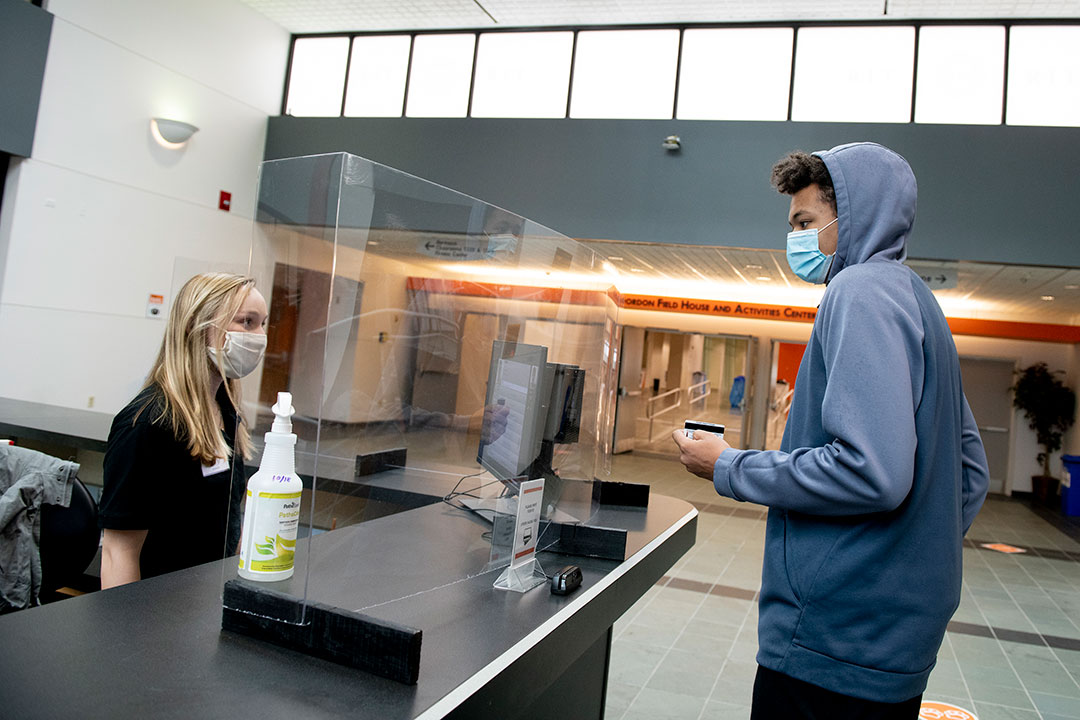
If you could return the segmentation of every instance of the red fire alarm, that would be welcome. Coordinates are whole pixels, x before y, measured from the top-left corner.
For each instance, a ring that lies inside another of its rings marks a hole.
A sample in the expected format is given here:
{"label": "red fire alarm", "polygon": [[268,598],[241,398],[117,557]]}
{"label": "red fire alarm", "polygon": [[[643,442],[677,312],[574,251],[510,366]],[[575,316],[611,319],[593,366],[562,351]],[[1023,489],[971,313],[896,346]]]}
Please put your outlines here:
{"label": "red fire alarm", "polygon": [[231,193],[224,191],[220,191],[219,205],[219,209],[228,212],[231,206]]}

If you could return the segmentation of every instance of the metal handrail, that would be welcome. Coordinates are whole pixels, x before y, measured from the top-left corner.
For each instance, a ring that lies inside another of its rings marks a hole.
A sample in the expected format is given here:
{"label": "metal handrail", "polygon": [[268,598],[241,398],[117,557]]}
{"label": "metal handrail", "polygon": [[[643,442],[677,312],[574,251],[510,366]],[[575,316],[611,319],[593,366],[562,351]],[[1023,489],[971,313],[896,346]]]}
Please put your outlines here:
{"label": "metal handrail", "polygon": [[673,405],[666,407],[659,411],[655,412],[651,412],[650,405],[657,401],[674,394],[678,394],[682,392],[684,388],[676,388],[662,394],[649,398],[646,402],[646,407],[645,412],[648,419],[661,415],[681,405],[681,398]]}
{"label": "metal handrail", "polygon": [[[687,393],[687,397],[692,406],[693,402],[703,401],[712,394],[710,381],[706,379],[698,383],[690,385],[685,389]],[[704,392],[696,396],[694,391],[699,389],[704,389]]]}
{"label": "metal handrail", "polygon": [[658,411],[654,411],[651,406],[654,402],[668,397],[672,395],[680,396],[684,389],[682,388],[676,388],[660,395],[649,398],[646,402],[646,417],[649,421],[648,438],[648,442],[653,442],[653,428],[655,419],[682,406],[682,400],[679,396],[674,404],[665,407]]}

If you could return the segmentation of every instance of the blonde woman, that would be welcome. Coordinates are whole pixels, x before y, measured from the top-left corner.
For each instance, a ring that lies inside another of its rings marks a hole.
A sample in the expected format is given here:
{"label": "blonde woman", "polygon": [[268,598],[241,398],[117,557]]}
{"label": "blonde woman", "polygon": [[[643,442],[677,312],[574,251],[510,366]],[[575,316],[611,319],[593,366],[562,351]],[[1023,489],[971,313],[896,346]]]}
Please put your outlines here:
{"label": "blonde woman", "polygon": [[254,370],[265,352],[267,305],[251,278],[228,273],[208,273],[193,277],[180,289],[169,315],[161,348],[142,391],[113,420],[104,461],[104,487],[100,504],[100,524],[103,530],[101,580],[103,589],[211,561],[234,553],[238,541],[244,488],[243,458],[250,456],[249,432],[239,418],[240,390],[238,379]]}

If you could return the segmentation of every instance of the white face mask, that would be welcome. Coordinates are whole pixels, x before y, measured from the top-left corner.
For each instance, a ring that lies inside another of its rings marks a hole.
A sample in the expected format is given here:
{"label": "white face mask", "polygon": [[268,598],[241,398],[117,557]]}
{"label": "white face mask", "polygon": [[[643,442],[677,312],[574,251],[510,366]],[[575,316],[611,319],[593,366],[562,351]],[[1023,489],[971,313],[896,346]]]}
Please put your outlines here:
{"label": "white face mask", "polygon": [[[221,350],[221,364],[226,378],[233,379],[242,378],[252,373],[262,359],[266,349],[267,337],[264,333],[257,333],[233,331],[227,331],[224,344]],[[208,345],[207,351],[214,364],[218,366],[218,349]]]}

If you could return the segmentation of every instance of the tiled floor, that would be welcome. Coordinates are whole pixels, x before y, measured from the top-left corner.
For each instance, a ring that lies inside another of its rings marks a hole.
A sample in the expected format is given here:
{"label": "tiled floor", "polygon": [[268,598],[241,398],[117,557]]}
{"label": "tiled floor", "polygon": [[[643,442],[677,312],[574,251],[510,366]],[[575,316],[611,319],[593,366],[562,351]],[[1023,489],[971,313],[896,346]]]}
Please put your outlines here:
{"label": "tiled floor", "polygon": [[[619,478],[651,484],[653,492],[691,500],[700,511],[696,544],[671,571],[616,623],[607,701],[607,720],[748,719],[756,652],[756,592],[759,587],[765,520],[764,508],[719,497],[708,482],[687,474],[675,460],[629,454],[615,456],[612,469]],[[1080,524],[1070,524],[1023,501],[994,496],[988,500],[969,533],[964,552],[964,585],[961,603],[946,635],[924,699],[947,702],[974,712],[980,720],[1060,720],[1080,717],[1080,540]],[[1004,543],[1027,550],[1022,554],[1005,554],[980,547],[981,543]]]}

